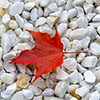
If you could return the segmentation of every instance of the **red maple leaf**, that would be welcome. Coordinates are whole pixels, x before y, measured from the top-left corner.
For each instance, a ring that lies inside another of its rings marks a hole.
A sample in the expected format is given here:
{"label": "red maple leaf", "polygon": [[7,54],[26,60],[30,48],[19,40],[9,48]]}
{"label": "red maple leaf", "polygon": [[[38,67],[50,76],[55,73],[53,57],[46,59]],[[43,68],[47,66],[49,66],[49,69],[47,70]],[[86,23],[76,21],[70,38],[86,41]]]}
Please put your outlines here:
{"label": "red maple leaf", "polygon": [[59,34],[56,30],[56,34],[55,37],[51,38],[49,34],[45,33],[44,33],[29,31],[29,32],[32,36],[35,42],[35,46],[36,45],[33,49],[29,50],[25,50],[21,52],[19,56],[13,61],[10,63],[15,63],[20,64],[20,63],[26,66],[30,64],[32,64],[36,66],[36,71],[35,80],[34,78],[33,82],[43,74],[50,72],[52,72],[55,66],[56,67],[61,66],[61,65],[63,62],[63,55],[64,57],[63,48],[63,44],[61,43],[61,39]]}

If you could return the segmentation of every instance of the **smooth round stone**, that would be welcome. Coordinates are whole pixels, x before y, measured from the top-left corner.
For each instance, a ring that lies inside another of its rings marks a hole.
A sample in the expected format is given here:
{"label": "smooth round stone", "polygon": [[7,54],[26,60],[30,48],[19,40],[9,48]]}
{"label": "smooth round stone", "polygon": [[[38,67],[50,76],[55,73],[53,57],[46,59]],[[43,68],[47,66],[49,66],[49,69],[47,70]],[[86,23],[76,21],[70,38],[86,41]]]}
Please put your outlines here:
{"label": "smooth round stone", "polygon": [[97,63],[98,60],[96,56],[88,56],[86,57],[85,57],[81,64],[83,65],[81,66],[87,67],[91,67],[89,68],[94,67],[95,67]]}
{"label": "smooth round stone", "polygon": [[11,15],[20,14],[22,13],[24,7],[24,3],[22,2],[16,2],[10,7],[9,11],[10,9],[10,13]]}
{"label": "smooth round stone", "polygon": [[94,83],[96,81],[96,77],[95,76],[92,72],[88,70],[89,71],[87,71],[84,73],[85,81],[89,83]]}

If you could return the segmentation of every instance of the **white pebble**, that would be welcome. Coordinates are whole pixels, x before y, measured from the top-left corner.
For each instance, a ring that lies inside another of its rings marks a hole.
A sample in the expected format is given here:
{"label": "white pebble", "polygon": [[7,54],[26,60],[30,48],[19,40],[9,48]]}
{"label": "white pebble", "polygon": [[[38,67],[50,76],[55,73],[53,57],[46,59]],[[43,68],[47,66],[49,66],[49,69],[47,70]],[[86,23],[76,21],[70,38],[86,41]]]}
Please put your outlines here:
{"label": "white pebble", "polygon": [[82,100],[89,100],[89,99],[91,96],[92,95],[88,92],[85,96],[82,97]]}
{"label": "white pebble", "polygon": [[68,13],[65,9],[61,14],[60,19],[57,21],[60,23],[64,23],[68,21]]}
{"label": "white pebble", "polygon": [[90,20],[97,14],[95,13],[88,13],[87,12],[86,17],[88,20],[88,21],[92,21]]}
{"label": "white pebble", "polygon": [[96,56],[89,56],[85,57],[86,58],[82,61],[81,65],[82,63],[82,66],[87,67],[95,67],[97,63],[98,60]]}
{"label": "white pebble", "polygon": [[48,5],[47,8],[52,12],[57,11],[58,7],[57,7],[56,3],[52,3]]}
{"label": "white pebble", "polygon": [[24,11],[23,10],[22,15],[25,19],[29,19],[30,17],[30,13],[28,11]]}
{"label": "white pebble", "polygon": [[39,31],[43,33],[47,33],[51,35],[53,32],[51,28],[46,24],[43,25],[39,27]]}
{"label": "white pebble", "polygon": [[82,45],[82,48],[86,49],[87,48],[88,48],[90,41],[90,37],[88,36],[83,39],[81,40],[80,41]]}
{"label": "white pebble", "polygon": [[32,91],[27,89],[23,89],[22,91],[24,96],[28,99],[32,99],[33,97],[33,92]]}
{"label": "white pebble", "polygon": [[66,58],[68,59],[64,60],[63,66],[70,71],[72,71],[76,70],[77,66],[77,60],[76,62],[75,58]]}
{"label": "white pebble", "polygon": [[96,43],[91,43],[90,46],[90,52],[95,55],[98,56],[96,55],[100,55],[100,45]]}
{"label": "white pebble", "polygon": [[42,90],[36,86],[32,85],[31,85],[27,88],[32,91],[34,95],[40,95],[42,92]]}
{"label": "white pebble", "polygon": [[18,37],[22,32],[21,28],[18,28],[13,31],[15,32]]}
{"label": "white pebble", "polygon": [[45,81],[47,87],[49,88],[53,88],[54,86],[54,84],[52,80],[48,79],[46,79],[46,83]]}
{"label": "white pebble", "polygon": [[9,10],[10,10],[10,13],[11,15],[20,14],[22,13],[24,7],[24,3],[22,2],[18,2],[20,1],[16,2],[12,5],[11,6]]}
{"label": "white pebble", "polygon": [[41,7],[38,7],[38,12],[37,10],[38,16],[38,18],[42,16],[43,16],[43,11]]}
{"label": "white pebble", "polygon": [[26,68],[26,74],[31,75],[34,73],[27,67]]}
{"label": "white pebble", "polygon": [[70,22],[68,26],[72,29],[76,29],[78,26],[77,22],[75,21],[71,21],[73,22]]}
{"label": "white pebble", "polygon": [[85,0],[75,0],[72,2],[73,6],[74,6],[82,4]]}
{"label": "white pebble", "polygon": [[1,24],[0,27],[0,38],[1,36],[6,30],[6,26],[3,24]]}
{"label": "white pebble", "polygon": [[40,95],[41,96],[37,96],[32,99],[34,100],[42,100],[42,96]]}
{"label": "white pebble", "polygon": [[33,31],[34,29],[33,25],[30,23],[25,23],[23,27],[24,31],[28,30]]}
{"label": "white pebble", "polygon": [[43,17],[41,17],[38,19],[37,20],[35,24],[36,27],[42,25],[46,23],[47,19]]}
{"label": "white pebble", "polygon": [[100,14],[98,14],[91,20],[94,22],[99,22],[100,20]]}
{"label": "white pebble", "polygon": [[97,28],[97,30],[100,36],[100,24]]}
{"label": "white pebble", "polygon": [[29,43],[19,43],[12,49],[17,53],[19,53],[23,50],[30,50],[32,48],[27,44]]}
{"label": "white pebble", "polygon": [[50,88],[47,88],[43,91],[42,96],[52,96],[54,94],[54,90]]}
{"label": "white pebble", "polygon": [[80,53],[77,57],[77,62],[80,62],[85,58],[86,54],[84,53]]}
{"label": "white pebble", "polygon": [[55,93],[58,97],[62,98],[65,94],[67,90],[68,87],[65,81],[62,81],[58,82],[55,88]]}
{"label": "white pebble", "polygon": [[89,100],[99,100],[100,97],[98,92],[96,91],[95,91],[91,93],[91,98],[90,96]]}
{"label": "white pebble", "polygon": [[61,11],[57,11],[50,14],[51,17],[55,17],[55,16],[59,18],[61,15]]}
{"label": "white pebble", "polygon": [[22,28],[24,24],[24,20],[23,19],[20,15],[17,14],[16,13],[15,18],[18,23],[20,27],[21,28]]}
{"label": "white pebble", "polygon": [[97,71],[93,74],[96,76],[96,80],[99,81],[100,81],[100,70]]}
{"label": "white pebble", "polygon": [[11,47],[11,43],[10,36],[7,34],[2,34],[1,40],[1,44],[3,51],[4,54],[10,51]]}
{"label": "white pebble", "polygon": [[2,22],[5,24],[7,24],[10,20],[10,16],[7,14],[5,14],[2,18]]}
{"label": "white pebble", "polygon": [[100,15],[100,6],[97,6],[96,10]]}
{"label": "white pebble", "polygon": [[71,19],[76,16],[76,9],[74,8],[69,10],[68,11],[68,17]]}
{"label": "white pebble", "polygon": [[46,6],[44,9],[44,15],[45,17],[49,15],[51,12]]}
{"label": "white pebble", "polygon": [[67,23],[62,23],[57,26],[57,30],[60,35],[61,36],[62,36],[67,28]]}
{"label": "white pebble", "polygon": [[94,83],[96,80],[96,78],[93,73],[89,70],[84,73],[85,81],[89,83]]}
{"label": "white pebble", "polygon": [[4,8],[8,8],[8,7],[10,3],[9,4],[8,0],[0,0],[1,4],[0,2],[0,7]]}
{"label": "white pebble", "polygon": [[12,96],[11,100],[24,100],[24,96],[22,92],[23,91],[19,91],[17,92]]}
{"label": "white pebble", "polygon": [[33,2],[28,2],[27,4],[26,2],[24,6],[26,10],[30,11],[35,5],[35,3]]}
{"label": "white pebble", "polygon": [[61,6],[65,4],[66,0],[55,0],[55,1],[59,7],[60,6]]}
{"label": "white pebble", "polygon": [[93,4],[90,4],[85,2],[83,5],[83,7],[86,13],[91,13],[92,12],[94,8]]}
{"label": "white pebble", "polygon": [[36,21],[37,19],[37,8],[33,8],[31,11],[30,19],[33,21]]}
{"label": "white pebble", "polygon": [[77,20],[77,21],[79,28],[86,28],[88,26],[88,22],[86,18],[84,17],[79,17]]}
{"label": "white pebble", "polygon": [[15,79],[15,75],[6,73],[3,73],[1,77],[0,77],[2,81],[6,84],[12,84],[13,83]]}
{"label": "white pebble", "polygon": [[14,20],[10,20],[9,23],[9,28],[14,29],[18,28],[18,23]]}
{"label": "white pebble", "polygon": [[77,69],[78,69],[80,73],[84,73],[87,69],[86,69],[79,64],[77,65]]}
{"label": "white pebble", "polygon": [[96,30],[93,26],[89,26],[86,28],[88,32],[88,36],[89,36],[91,40],[95,39],[95,38],[97,34]]}
{"label": "white pebble", "polygon": [[5,91],[5,93],[9,94],[10,95],[11,95],[16,91],[17,87],[16,83],[14,83],[8,86],[7,87]]}
{"label": "white pebble", "polygon": [[[4,91],[0,91],[1,95],[1,96],[3,99],[4,100],[4,99],[9,100],[11,99],[11,95],[8,94]],[[2,100],[2,99],[1,98],[1,100]]]}
{"label": "white pebble", "polygon": [[38,87],[43,90],[46,88],[46,85],[44,80],[40,77],[32,84]]}
{"label": "white pebble", "polygon": [[68,88],[68,93],[70,93],[74,92],[75,89],[79,88],[79,85],[70,85]]}
{"label": "white pebble", "polygon": [[100,24],[100,22],[90,22],[89,25],[95,27],[93,28],[97,28]]}
{"label": "white pebble", "polygon": [[86,2],[92,4],[93,2],[93,0],[86,0]]}
{"label": "white pebble", "polygon": [[78,83],[79,75],[77,70],[76,70],[69,75],[69,80],[70,82],[76,84],[74,83]]}
{"label": "white pebble", "polygon": [[14,59],[16,57],[16,53],[13,51],[10,52],[3,55],[3,59],[4,61],[8,61]]}
{"label": "white pebble", "polygon": [[58,74],[56,76],[57,79],[62,80],[67,80],[69,75],[64,71],[62,70],[60,70]]}
{"label": "white pebble", "polygon": [[25,74],[26,68],[27,67],[21,64],[17,64],[17,67],[20,73]]}
{"label": "white pebble", "polygon": [[73,8],[72,2],[74,1],[72,0],[67,0],[67,4],[65,5],[65,9],[68,10],[72,8]]}
{"label": "white pebble", "polygon": [[83,86],[75,90],[75,93],[82,97],[88,93],[89,91],[89,89],[85,86]]}
{"label": "white pebble", "polygon": [[100,85],[100,82],[96,84],[94,88],[96,91],[100,92],[100,87],[99,89]]}
{"label": "white pebble", "polygon": [[27,31],[23,31],[25,32],[22,32],[19,36],[22,40],[27,41],[29,41],[31,37],[30,33]]}
{"label": "white pebble", "polygon": [[82,7],[80,6],[75,6],[76,11],[77,13],[77,17],[84,17],[84,11]]}
{"label": "white pebble", "polygon": [[88,31],[84,28],[80,28],[78,29],[77,29],[71,32],[69,38],[71,41],[75,39],[80,40],[84,38],[88,35]]}
{"label": "white pebble", "polygon": [[9,62],[4,62],[4,69],[8,72],[12,72],[16,70],[16,68],[14,64],[9,64]]}
{"label": "white pebble", "polygon": [[40,1],[40,6],[43,7],[47,6],[50,0],[44,0]]}

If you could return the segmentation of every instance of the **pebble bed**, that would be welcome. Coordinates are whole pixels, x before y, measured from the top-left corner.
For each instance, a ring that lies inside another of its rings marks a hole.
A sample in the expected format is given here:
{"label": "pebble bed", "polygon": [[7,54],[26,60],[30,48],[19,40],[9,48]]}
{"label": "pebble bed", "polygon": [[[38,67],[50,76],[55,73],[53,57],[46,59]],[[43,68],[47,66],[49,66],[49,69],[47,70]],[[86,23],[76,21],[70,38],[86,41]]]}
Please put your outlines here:
{"label": "pebble bed", "polygon": [[[0,0],[0,100],[100,100],[100,0]],[[27,30],[35,31],[50,34],[51,37],[55,36],[55,30],[57,29],[61,37],[61,41],[63,44],[63,52],[69,52],[84,51],[88,50],[88,53],[74,54],[65,54],[63,59],[64,61],[62,65],[62,69],[58,68],[51,73],[44,74],[39,78],[31,86],[31,80],[35,78],[33,75],[36,70],[33,65],[25,66],[21,64],[9,64],[10,61],[17,57],[18,53],[19,55],[22,50],[28,50],[32,49],[35,45],[35,43],[32,37]]]}

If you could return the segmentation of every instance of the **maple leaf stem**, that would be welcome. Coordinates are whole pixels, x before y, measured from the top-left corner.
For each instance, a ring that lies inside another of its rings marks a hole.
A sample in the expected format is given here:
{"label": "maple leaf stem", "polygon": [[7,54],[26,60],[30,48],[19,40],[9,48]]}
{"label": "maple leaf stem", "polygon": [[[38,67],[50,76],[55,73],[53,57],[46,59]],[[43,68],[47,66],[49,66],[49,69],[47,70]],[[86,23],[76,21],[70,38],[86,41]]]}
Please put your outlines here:
{"label": "maple leaf stem", "polygon": [[77,52],[64,52],[62,53],[67,54],[78,53],[88,53],[88,49],[87,51],[83,51]]}

